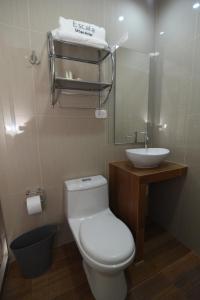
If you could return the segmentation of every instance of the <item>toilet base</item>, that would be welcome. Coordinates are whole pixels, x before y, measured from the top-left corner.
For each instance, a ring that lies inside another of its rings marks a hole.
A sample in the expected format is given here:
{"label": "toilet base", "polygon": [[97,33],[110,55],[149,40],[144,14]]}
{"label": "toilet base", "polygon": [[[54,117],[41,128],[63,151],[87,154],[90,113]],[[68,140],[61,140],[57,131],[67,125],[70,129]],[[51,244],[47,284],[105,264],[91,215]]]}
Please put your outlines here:
{"label": "toilet base", "polygon": [[127,286],[125,276],[123,271],[121,271],[114,273],[103,273],[96,270],[92,268],[83,260],[83,267],[87,277],[89,284],[91,290],[96,300],[123,300],[126,298],[127,292]]}

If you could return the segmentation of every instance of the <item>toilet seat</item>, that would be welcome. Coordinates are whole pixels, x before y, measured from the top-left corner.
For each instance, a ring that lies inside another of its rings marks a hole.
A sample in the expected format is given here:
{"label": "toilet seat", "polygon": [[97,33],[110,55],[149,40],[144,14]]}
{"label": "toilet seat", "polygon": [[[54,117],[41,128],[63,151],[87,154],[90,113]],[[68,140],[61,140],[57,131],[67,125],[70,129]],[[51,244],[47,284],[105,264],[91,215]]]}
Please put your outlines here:
{"label": "toilet seat", "polygon": [[79,234],[80,241],[83,248],[90,257],[96,261],[108,265],[112,265],[119,264],[123,262],[133,255],[133,251],[135,250],[134,241],[129,229],[124,223],[117,218],[111,213],[100,213],[90,218],[83,220],[80,225]]}

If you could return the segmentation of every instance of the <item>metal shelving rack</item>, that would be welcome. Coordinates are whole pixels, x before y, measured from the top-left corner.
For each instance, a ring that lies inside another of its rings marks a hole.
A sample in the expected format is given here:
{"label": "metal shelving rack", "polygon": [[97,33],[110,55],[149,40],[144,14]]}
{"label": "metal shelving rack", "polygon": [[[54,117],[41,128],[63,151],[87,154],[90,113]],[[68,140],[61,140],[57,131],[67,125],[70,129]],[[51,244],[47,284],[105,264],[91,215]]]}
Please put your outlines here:
{"label": "metal shelving rack", "polygon": [[[110,48],[104,49],[95,48],[90,46],[82,45],[54,39],[50,31],[47,36],[48,40],[48,47],[49,69],[50,73],[51,95],[51,102],[53,106],[57,103],[58,99],[59,93],[64,90],[71,91],[79,91],[80,95],[80,91],[97,92],[99,96],[99,108],[106,103],[108,99],[111,92],[114,80],[115,64],[114,56]],[[89,81],[70,79],[65,78],[56,76],[55,67],[56,59],[63,59],[75,61],[85,63],[98,65],[99,69],[99,81]],[[112,64],[112,75],[111,82],[101,82],[101,63],[108,57],[110,57]],[[102,101],[101,97],[101,93],[104,89],[106,92]]]}

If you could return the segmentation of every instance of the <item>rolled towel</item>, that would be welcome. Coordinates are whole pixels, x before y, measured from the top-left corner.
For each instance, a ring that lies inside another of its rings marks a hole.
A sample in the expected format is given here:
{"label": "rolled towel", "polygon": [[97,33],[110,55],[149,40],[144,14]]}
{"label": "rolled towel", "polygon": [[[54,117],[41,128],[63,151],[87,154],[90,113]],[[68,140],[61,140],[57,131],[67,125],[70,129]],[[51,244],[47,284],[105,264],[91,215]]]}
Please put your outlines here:
{"label": "rolled towel", "polygon": [[62,18],[64,17],[59,17],[59,28],[56,29],[52,31],[52,34],[54,38],[62,40],[76,43],[81,44],[102,48],[108,47],[108,45],[106,41],[105,40],[105,30],[103,27],[99,27],[95,25],[79,21],[68,19]]}

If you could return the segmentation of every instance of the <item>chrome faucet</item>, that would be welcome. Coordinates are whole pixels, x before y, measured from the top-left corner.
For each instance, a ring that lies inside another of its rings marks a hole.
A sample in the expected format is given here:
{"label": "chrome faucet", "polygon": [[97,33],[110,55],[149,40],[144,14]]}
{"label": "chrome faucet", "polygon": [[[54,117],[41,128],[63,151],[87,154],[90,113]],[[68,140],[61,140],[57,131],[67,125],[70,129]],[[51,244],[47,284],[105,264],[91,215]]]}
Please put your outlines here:
{"label": "chrome faucet", "polygon": [[140,133],[144,134],[144,139],[145,149],[149,148],[148,147],[149,137],[147,131],[145,131]]}
{"label": "chrome faucet", "polygon": [[[142,131],[139,133],[144,134],[144,144],[146,150],[148,147],[149,139],[150,141],[147,131]],[[138,133],[136,130],[135,135],[135,144],[139,144],[137,145],[142,144],[138,142]]]}

